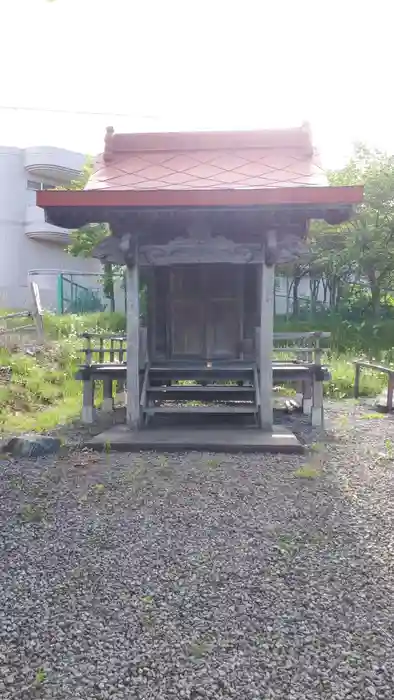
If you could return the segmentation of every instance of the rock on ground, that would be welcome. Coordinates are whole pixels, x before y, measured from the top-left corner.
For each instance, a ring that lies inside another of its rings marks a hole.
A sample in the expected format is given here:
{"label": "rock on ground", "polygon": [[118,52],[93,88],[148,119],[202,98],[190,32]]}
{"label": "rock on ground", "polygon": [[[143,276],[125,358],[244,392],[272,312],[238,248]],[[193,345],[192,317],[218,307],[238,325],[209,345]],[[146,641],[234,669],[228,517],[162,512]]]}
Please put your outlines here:
{"label": "rock on ground", "polygon": [[55,437],[37,434],[34,433],[10,438],[2,442],[1,447],[2,452],[8,453],[15,457],[26,457],[34,458],[52,454],[58,452],[62,444],[60,439]]}
{"label": "rock on ground", "polygon": [[2,700],[48,698],[67,700],[215,698],[296,700],[392,698],[394,683],[394,639],[393,568],[394,472],[393,417],[375,415],[351,403],[329,406],[330,430],[324,439],[315,437],[308,456],[182,454],[99,455],[83,451],[31,461],[11,459],[0,464],[1,555],[0,560],[0,695]]}

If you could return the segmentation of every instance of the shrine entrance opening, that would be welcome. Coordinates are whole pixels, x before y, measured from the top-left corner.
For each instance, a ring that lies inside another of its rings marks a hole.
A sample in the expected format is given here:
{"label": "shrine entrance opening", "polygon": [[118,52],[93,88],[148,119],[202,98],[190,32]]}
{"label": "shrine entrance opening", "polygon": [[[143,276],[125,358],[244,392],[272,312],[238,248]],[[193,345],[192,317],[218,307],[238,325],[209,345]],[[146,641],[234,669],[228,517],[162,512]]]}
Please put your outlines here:
{"label": "shrine entrance opening", "polygon": [[194,358],[217,359],[237,359],[240,355],[242,336],[242,312],[243,266],[224,264],[192,265],[176,266],[169,269],[169,309],[171,338],[170,339],[170,359],[190,359]]}

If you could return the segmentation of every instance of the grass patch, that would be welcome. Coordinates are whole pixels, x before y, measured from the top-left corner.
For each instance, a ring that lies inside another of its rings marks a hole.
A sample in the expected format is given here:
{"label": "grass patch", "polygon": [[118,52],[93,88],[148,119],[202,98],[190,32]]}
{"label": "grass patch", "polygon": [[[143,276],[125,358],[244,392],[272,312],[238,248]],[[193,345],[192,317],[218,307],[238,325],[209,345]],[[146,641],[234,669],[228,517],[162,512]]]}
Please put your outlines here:
{"label": "grass patch", "polygon": [[[48,341],[46,347],[35,356],[28,355],[14,348],[0,348],[0,366],[10,366],[12,371],[11,381],[0,380],[0,434],[17,434],[23,432],[47,432],[60,425],[65,425],[80,417],[82,402],[82,383],[73,378],[81,359],[79,351],[85,343],[77,336],[85,331],[118,333],[125,331],[125,318],[123,314],[102,313],[58,315],[47,313],[43,320]],[[348,334],[348,345],[353,342],[354,351],[341,352],[345,346],[343,323],[337,333],[333,321],[316,319],[313,323],[313,329],[329,330],[333,332],[332,346],[337,352],[327,352],[324,361],[330,369],[332,377],[324,386],[325,395],[336,400],[353,397],[354,375],[353,359],[360,355],[360,347],[352,341],[353,336]],[[378,396],[387,384],[386,376],[364,369],[361,376],[360,396]],[[282,320],[276,330],[296,331],[311,330],[307,323],[286,321]],[[207,466],[216,467],[216,460],[207,460]],[[388,362],[390,358],[381,354],[380,361]],[[110,444],[104,450],[110,452]]]}
{"label": "grass patch", "polygon": [[57,316],[52,314],[46,314],[44,319],[47,341],[46,346],[34,356],[25,354],[22,350],[11,347],[0,348],[0,366],[10,366],[12,370],[11,381],[0,382],[0,434],[17,434],[23,432],[47,432],[60,425],[65,425],[80,417],[82,402],[82,383],[73,378],[81,361],[79,352],[85,343],[77,335],[87,330],[109,332],[121,332],[124,328],[124,317],[120,314],[102,314],[70,315]]}
{"label": "grass patch", "polygon": [[370,420],[381,419],[386,417],[385,414],[376,412],[374,412],[365,414],[360,418],[363,420]]}
{"label": "grass patch", "polygon": [[[335,399],[352,398],[354,393],[354,385],[355,371],[353,363],[356,355],[351,353],[338,356],[327,354],[323,361],[326,363],[331,373],[331,380],[324,384],[324,389],[325,395]],[[360,387],[360,396],[365,397],[378,396],[387,385],[387,376],[374,371],[363,369],[361,376]]]}

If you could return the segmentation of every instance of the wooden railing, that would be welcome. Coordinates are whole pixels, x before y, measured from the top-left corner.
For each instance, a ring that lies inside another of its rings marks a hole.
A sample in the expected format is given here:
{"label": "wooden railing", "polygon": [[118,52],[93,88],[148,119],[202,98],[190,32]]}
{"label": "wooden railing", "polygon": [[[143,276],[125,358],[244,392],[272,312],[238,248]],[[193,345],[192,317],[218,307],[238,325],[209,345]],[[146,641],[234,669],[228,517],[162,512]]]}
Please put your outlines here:
{"label": "wooden railing", "polygon": [[[121,364],[126,362],[127,354],[127,336],[124,334],[116,334],[93,332],[84,332],[79,336],[85,340],[85,347],[80,349],[83,359],[83,363],[86,367],[95,364],[114,364],[112,363]],[[147,329],[141,326],[139,338],[139,356],[140,366],[144,367],[147,360]]]}
{"label": "wooden railing", "polygon": [[[328,332],[316,331],[310,332],[292,332],[274,333],[274,344],[273,353],[291,354],[295,355],[295,360],[303,362],[321,365],[321,360],[324,349],[321,342],[329,339],[332,334]],[[280,345],[275,344],[280,342]]]}
{"label": "wooden railing", "polygon": [[389,413],[393,408],[394,378],[394,368],[390,368],[382,365],[364,360],[354,360],[355,370],[354,397],[358,398],[360,394],[360,389],[361,369],[366,368],[377,372],[387,374],[387,393],[386,408]]}

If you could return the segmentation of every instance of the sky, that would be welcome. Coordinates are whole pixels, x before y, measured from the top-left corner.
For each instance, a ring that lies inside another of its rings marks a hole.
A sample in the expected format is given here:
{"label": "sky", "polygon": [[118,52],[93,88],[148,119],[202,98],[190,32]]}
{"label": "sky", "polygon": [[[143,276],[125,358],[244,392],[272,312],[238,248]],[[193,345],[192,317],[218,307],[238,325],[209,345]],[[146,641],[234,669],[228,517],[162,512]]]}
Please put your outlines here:
{"label": "sky", "polygon": [[308,120],[325,167],[340,167],[350,155],[353,142],[360,141],[394,153],[393,43],[394,3],[388,0],[221,0],[0,0],[0,23],[3,31],[0,46],[0,106],[1,146],[53,145],[92,154],[102,151],[105,127],[112,124],[116,131],[166,131],[212,129],[244,129],[297,126]]}

